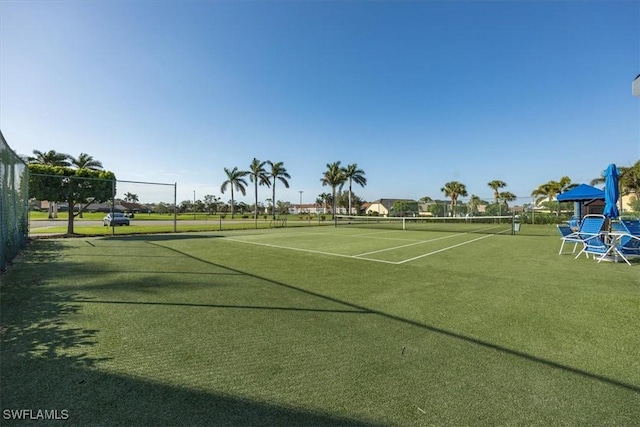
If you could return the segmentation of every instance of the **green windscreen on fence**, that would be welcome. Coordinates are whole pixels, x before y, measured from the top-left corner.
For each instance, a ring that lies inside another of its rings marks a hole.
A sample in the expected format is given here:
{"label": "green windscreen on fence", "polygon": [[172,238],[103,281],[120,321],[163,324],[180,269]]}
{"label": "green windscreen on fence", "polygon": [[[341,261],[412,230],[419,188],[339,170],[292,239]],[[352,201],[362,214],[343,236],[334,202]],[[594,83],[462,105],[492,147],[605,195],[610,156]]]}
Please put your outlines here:
{"label": "green windscreen on fence", "polygon": [[28,236],[28,192],[29,172],[26,163],[12,151],[0,131],[0,177],[1,181],[0,188],[0,271],[4,271],[9,263],[26,243]]}

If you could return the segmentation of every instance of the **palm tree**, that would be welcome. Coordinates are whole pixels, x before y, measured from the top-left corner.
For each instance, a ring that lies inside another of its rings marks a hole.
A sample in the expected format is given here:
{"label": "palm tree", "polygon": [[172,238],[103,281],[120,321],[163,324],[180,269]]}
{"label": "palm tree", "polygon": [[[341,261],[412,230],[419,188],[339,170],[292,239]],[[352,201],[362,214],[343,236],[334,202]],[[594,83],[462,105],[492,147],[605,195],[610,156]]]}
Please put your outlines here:
{"label": "palm tree", "polygon": [[258,185],[265,185],[270,188],[270,183],[269,176],[264,166],[268,162],[260,161],[256,158],[254,158],[250,165],[249,175],[250,177],[250,181],[254,183],[255,201],[255,205],[254,218],[257,222],[258,212]]}
{"label": "palm tree", "polygon": [[[619,182],[621,194],[625,195],[635,191],[636,194],[640,193],[640,160],[630,167],[624,167],[622,166],[618,167],[619,177]],[[601,176],[590,181],[592,186],[605,184],[604,171],[603,171]]]}
{"label": "palm tree", "polygon": [[[618,167],[619,179],[619,188],[621,197],[635,192],[636,198],[640,198],[640,159],[633,166],[627,167],[622,166]],[[605,172],[603,170],[601,176],[590,181],[590,184],[594,186],[597,185],[602,185],[606,182],[604,176]],[[620,207],[622,211],[622,199],[620,199]]]}
{"label": "palm tree", "polygon": [[517,198],[517,196],[510,192],[506,191],[504,192],[500,192],[499,195],[499,200],[503,202],[507,208],[508,211],[508,202],[515,201]]}
{"label": "palm tree", "polygon": [[332,200],[332,198],[331,194],[327,193],[323,193],[319,195],[317,200],[316,201],[317,204],[319,204],[323,205],[323,213],[326,214],[326,204]]}
{"label": "palm tree", "polygon": [[84,153],[80,153],[80,155],[76,158],[72,156],[68,157],[71,162],[71,165],[77,167],[78,169],[82,169],[99,170],[103,169],[103,165],[100,161],[96,160],[88,154]]}
{"label": "palm tree", "polygon": [[465,185],[456,181],[452,181],[445,184],[440,190],[447,196],[451,198],[451,211],[453,216],[458,197],[461,196],[466,197],[468,194]]}
{"label": "palm tree", "polygon": [[[539,186],[539,187],[532,191],[531,195],[534,197],[539,196],[536,200],[536,205],[542,200],[547,199],[550,204],[554,197],[561,193],[571,189],[577,186],[577,184],[571,183],[571,179],[567,176],[563,176],[559,181],[552,180],[546,183]],[[560,205],[558,202],[557,212],[558,216],[560,212]]]}
{"label": "palm tree", "polygon": [[572,183],[570,178],[568,176],[564,176],[558,181],[558,185],[560,189],[560,193],[562,193],[572,189],[579,185],[575,183]]}
{"label": "palm tree", "polygon": [[622,167],[618,168],[620,174],[619,181],[621,189],[621,193],[624,195],[634,192],[637,196],[640,192],[640,160],[638,160],[633,166],[629,167]]}
{"label": "palm tree", "polygon": [[490,181],[487,185],[494,191],[494,203],[497,204],[499,203],[499,189],[502,188],[506,187],[507,184],[503,181],[499,180],[492,180],[494,181]]}
{"label": "palm tree", "polygon": [[[598,177],[591,180],[590,183],[591,186],[603,185],[605,181],[604,174],[604,170],[603,172],[603,176]],[[618,169],[619,171],[619,168]]]}
{"label": "palm tree", "polygon": [[537,188],[532,191],[531,196],[536,197],[535,204],[538,205],[542,201],[547,199],[550,203],[557,192],[557,186],[553,185],[554,181],[550,181],[537,187]]}
{"label": "palm tree", "polygon": [[286,187],[284,188],[289,188],[289,184],[287,180],[291,178],[285,167],[283,162],[277,162],[267,161],[266,163],[270,166],[271,170],[268,175],[272,180],[272,199],[273,203],[272,216],[274,220],[276,217],[275,203],[276,197],[275,199],[276,182],[279,181]]}
{"label": "palm tree", "polygon": [[477,212],[478,210],[478,206],[482,203],[482,199],[478,196],[473,194],[471,196],[468,204],[469,208],[469,213],[472,214]]}
{"label": "palm tree", "polygon": [[346,177],[343,170],[340,166],[341,162],[337,160],[337,162],[326,164],[327,169],[320,180],[323,186],[329,185],[332,189],[332,216],[335,220],[336,206],[336,188],[338,187],[342,188],[346,180]]}
{"label": "palm tree", "polygon": [[231,189],[231,217],[234,218],[234,188],[242,193],[242,195],[246,195],[246,188],[247,182],[243,177],[250,173],[246,171],[241,171],[235,166],[231,171],[227,168],[223,168],[227,176],[227,180],[225,180],[221,186],[221,193],[224,194],[229,185]]}
{"label": "palm tree", "polygon": [[47,152],[42,152],[38,150],[33,150],[34,157],[28,157],[28,162],[34,164],[40,164],[52,166],[58,166],[67,167],[72,166],[68,160],[70,155],[56,152],[55,150],[51,150]]}
{"label": "palm tree", "polygon": [[136,194],[128,192],[124,194],[125,200],[124,198],[125,202],[136,203],[139,201],[137,194]]}
{"label": "palm tree", "polygon": [[[51,150],[47,152],[42,152],[38,150],[33,150],[34,157],[28,157],[27,159],[28,163],[35,164],[39,164],[51,166],[69,167],[70,165],[69,160],[68,162],[69,155],[63,153],[59,153],[54,150]],[[50,218],[57,218],[58,208],[57,202],[50,202],[48,216]]]}
{"label": "palm tree", "polygon": [[[101,162],[93,159],[93,157],[85,153],[81,153],[78,157],[79,158],[75,158],[69,154],[68,159],[73,167],[74,166],[78,169],[101,170],[103,169]],[[82,204],[80,204],[79,218],[83,218]],[[86,201],[87,205],[85,208],[90,204]]]}
{"label": "palm tree", "polygon": [[345,179],[349,181],[349,188],[348,211],[350,216],[352,213],[352,182],[358,184],[363,187],[365,186],[367,182],[364,170],[358,168],[357,164],[354,163],[342,169]]}

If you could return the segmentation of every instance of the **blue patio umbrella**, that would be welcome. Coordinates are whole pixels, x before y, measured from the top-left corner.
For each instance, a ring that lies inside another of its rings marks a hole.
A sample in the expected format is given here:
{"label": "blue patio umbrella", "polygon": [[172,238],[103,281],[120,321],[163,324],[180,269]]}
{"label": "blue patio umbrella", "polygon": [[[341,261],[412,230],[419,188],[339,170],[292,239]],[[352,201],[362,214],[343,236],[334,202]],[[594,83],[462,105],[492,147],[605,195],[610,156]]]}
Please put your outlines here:
{"label": "blue patio umbrella", "polygon": [[619,175],[615,164],[610,164],[605,171],[605,205],[603,213],[607,218],[615,218],[619,217],[619,211],[617,205],[619,196],[618,179]]}

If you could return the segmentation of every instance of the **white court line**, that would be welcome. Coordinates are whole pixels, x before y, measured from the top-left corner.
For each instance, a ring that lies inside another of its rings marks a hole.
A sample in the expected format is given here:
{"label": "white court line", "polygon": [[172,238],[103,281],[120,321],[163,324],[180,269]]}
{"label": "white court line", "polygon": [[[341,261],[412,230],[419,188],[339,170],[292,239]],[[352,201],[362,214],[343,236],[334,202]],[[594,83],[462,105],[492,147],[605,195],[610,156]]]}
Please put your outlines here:
{"label": "white court line", "polygon": [[470,243],[477,241],[500,234],[499,232],[498,234],[491,234],[487,235],[468,241],[451,246],[425,254],[408,259],[396,263],[401,264],[405,263],[419,259],[435,254],[451,249]]}
{"label": "white court line", "polygon": [[[470,231],[467,233],[474,233],[481,232],[498,228],[503,228],[507,226],[509,224],[502,224],[493,226],[490,227],[482,228]],[[508,230],[504,230],[506,231],[495,233],[496,234],[502,234],[503,232],[510,231]]]}
{"label": "white court line", "polygon": [[[369,232],[365,232],[357,234],[349,234],[350,236],[361,237],[369,237],[380,238],[378,237],[374,237],[381,234],[385,234],[396,233],[400,231],[404,232],[406,230],[396,229],[388,229],[386,230],[377,231],[373,232],[373,231]],[[384,238],[382,239],[398,240],[402,240],[399,238]],[[357,230],[353,228],[352,228],[349,230]]]}
{"label": "white court line", "polygon": [[373,259],[355,257],[350,255],[346,255],[327,252],[315,250],[290,247],[270,244],[247,241],[230,238],[221,238],[224,240],[240,243],[249,244],[274,248],[296,251],[326,255],[346,258],[362,260],[382,263],[391,264],[399,264],[396,262]]}
{"label": "white court line", "polygon": [[361,257],[367,255],[388,251],[408,247],[425,243],[432,242],[449,238],[463,235],[468,233],[460,233],[452,235],[446,236],[433,239],[420,241],[404,245],[373,251],[355,255],[352,256],[356,257]]}
{"label": "white court line", "polygon": [[415,239],[407,238],[380,237],[374,235],[378,234],[402,231],[403,230],[388,230],[371,233],[350,234],[346,234],[338,232],[324,231],[319,232],[317,231],[307,231],[301,229],[300,231],[290,232],[255,234],[246,237],[254,238],[257,237],[265,237],[269,238],[275,236],[298,236],[302,235],[306,236],[310,235],[327,236],[333,236],[343,238],[366,238],[384,240],[405,241],[416,241]]}
{"label": "white court line", "polygon": [[418,241],[414,238],[392,237],[382,237],[378,236],[381,234],[396,233],[400,232],[404,233],[404,230],[386,230],[370,233],[346,234],[339,232],[330,232],[330,231],[318,233],[313,233],[318,235],[342,237],[351,238],[363,238],[380,240],[407,241]]}
{"label": "white court line", "polygon": [[[321,251],[309,249],[296,248],[285,246],[247,241],[224,237],[221,239],[234,242],[268,247],[295,251],[320,254],[325,255],[345,258],[376,262],[395,265],[399,265],[452,249],[466,244],[471,243],[503,233],[498,233],[494,234],[491,234],[457,244],[448,247],[400,261],[389,261],[362,257],[364,254],[354,256]],[[428,241],[423,241],[394,248],[397,249],[403,247],[419,244]],[[455,235],[447,236],[432,240],[438,240],[461,235],[460,233]],[[368,254],[389,250],[391,249],[385,249],[385,250],[370,252]],[[465,235],[469,233],[461,233]]]}
{"label": "white court line", "polygon": [[[397,233],[398,231],[405,232],[401,230],[391,230],[389,231],[373,233],[353,234],[346,235],[349,237],[365,238],[372,239],[382,240],[405,241],[417,241],[413,238],[391,237],[381,237],[380,234],[384,234],[392,232]],[[341,234],[333,234],[338,236]]]}

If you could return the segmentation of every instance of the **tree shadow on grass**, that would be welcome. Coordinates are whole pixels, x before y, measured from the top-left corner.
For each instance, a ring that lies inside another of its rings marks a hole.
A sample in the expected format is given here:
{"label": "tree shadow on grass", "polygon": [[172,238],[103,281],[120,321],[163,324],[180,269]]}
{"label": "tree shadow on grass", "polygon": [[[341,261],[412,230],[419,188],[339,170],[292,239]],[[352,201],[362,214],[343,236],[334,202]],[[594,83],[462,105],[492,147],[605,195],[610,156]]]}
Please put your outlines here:
{"label": "tree shadow on grass", "polygon": [[[198,234],[197,232],[189,233],[175,233],[159,234],[138,234],[130,235],[100,236],[99,235],[98,240],[123,241],[127,242],[136,241],[148,242],[167,241],[202,239],[212,239],[226,237],[222,235],[213,234]],[[208,233],[206,232],[199,232],[202,233]]]}
{"label": "tree shadow on grass", "polygon": [[[38,409],[58,417],[69,417],[65,422],[77,425],[225,425],[259,426],[270,425],[303,426],[365,426],[374,424],[363,421],[217,393],[211,393],[157,383],[132,377],[107,373],[99,371],[99,363],[109,359],[92,357],[90,350],[96,343],[98,330],[71,327],[68,318],[81,314],[82,305],[74,302],[79,296],[73,292],[54,290],[47,286],[47,274],[54,274],[61,265],[63,245],[54,240],[43,240],[31,244],[22,257],[3,279],[0,288],[0,355],[2,366],[0,373],[0,409],[3,415],[3,425],[48,425],[47,421],[32,419],[38,416]],[[45,273],[41,271],[42,262],[48,264]],[[49,423],[60,425],[60,419]],[[19,412],[24,419],[16,419]],[[32,410],[28,414],[20,410]]]}
{"label": "tree shadow on grass", "polygon": [[[3,373],[2,396],[2,409],[57,410],[59,415],[65,409],[72,425],[130,426],[179,426],[183,425],[196,426],[365,426],[377,425],[368,422],[247,399],[235,396],[201,391],[162,384],[126,376],[106,373],[93,369],[77,367],[64,358],[42,359],[28,358],[21,361],[29,376],[39,378],[37,384],[23,384],[24,378],[17,378],[14,372]],[[4,420],[3,425],[7,426],[23,424],[17,421]],[[25,393],[14,393],[20,387]]]}
{"label": "tree shadow on grass", "polygon": [[209,308],[249,310],[262,310],[285,311],[293,311],[319,313],[365,314],[373,314],[373,312],[353,309],[332,309],[278,306],[262,305],[264,306],[256,305],[224,304],[208,304],[188,303],[166,302],[140,301],[123,301],[107,300],[85,299],[73,300],[78,303],[104,304],[107,305],[132,305],[178,307]]}

